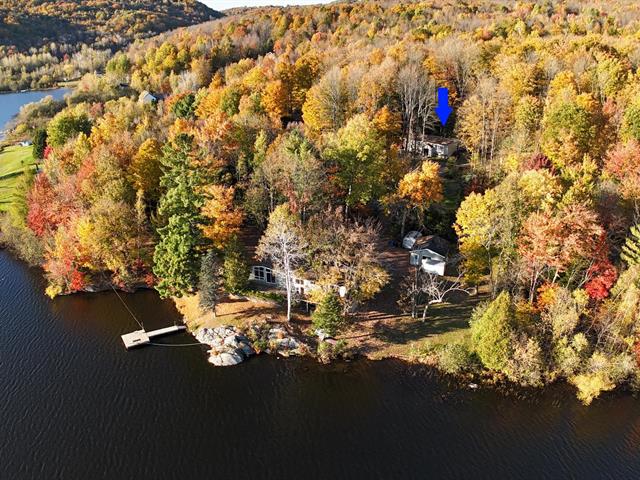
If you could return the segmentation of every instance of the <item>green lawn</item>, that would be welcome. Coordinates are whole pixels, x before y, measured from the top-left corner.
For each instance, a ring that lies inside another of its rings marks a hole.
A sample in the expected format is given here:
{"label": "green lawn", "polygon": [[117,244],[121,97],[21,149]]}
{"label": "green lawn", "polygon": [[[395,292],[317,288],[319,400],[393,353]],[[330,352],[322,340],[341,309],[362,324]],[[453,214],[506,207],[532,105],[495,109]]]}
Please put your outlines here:
{"label": "green lawn", "polygon": [[32,147],[9,146],[5,148],[0,155],[0,211],[6,211],[11,201],[16,183],[27,167],[32,168],[36,164],[32,156]]}

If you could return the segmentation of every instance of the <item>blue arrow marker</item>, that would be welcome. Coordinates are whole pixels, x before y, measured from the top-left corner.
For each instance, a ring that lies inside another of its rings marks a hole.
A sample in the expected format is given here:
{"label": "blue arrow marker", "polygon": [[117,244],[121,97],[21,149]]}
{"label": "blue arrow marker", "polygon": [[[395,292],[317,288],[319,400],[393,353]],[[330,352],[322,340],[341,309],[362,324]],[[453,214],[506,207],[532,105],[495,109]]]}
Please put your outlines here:
{"label": "blue arrow marker", "polygon": [[448,88],[440,87],[442,88],[438,88],[438,103],[435,109],[435,111],[443,126],[445,125],[453,109],[449,107],[448,98]]}

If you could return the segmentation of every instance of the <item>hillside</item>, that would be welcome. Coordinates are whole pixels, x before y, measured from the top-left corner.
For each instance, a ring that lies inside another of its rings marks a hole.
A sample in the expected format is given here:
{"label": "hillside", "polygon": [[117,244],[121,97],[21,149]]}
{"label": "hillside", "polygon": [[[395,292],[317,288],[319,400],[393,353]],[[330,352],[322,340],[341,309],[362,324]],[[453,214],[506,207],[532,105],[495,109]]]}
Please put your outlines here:
{"label": "hillside", "polygon": [[[294,273],[318,288],[297,281],[318,305],[316,327],[345,335],[346,346],[370,353],[375,349],[418,357],[451,373],[485,371],[525,386],[540,386],[563,378],[575,385],[584,403],[621,384],[640,388],[640,75],[640,14],[634,2],[595,1],[583,6],[551,1],[517,5],[493,1],[359,2],[306,7],[257,9],[139,41],[109,59],[104,75],[86,74],[64,104],[38,105],[19,113],[14,134],[46,141],[40,173],[14,195],[0,224],[2,241],[45,269],[50,296],[86,290],[107,277],[121,288],[152,284],[163,297],[204,295],[209,310],[220,292],[246,293],[249,261],[265,289],[283,278],[290,307]],[[420,231],[435,244],[420,244],[413,270],[408,252],[392,246],[410,230]],[[436,92],[446,86],[453,113],[443,126],[437,114]],[[277,270],[256,263],[245,251],[254,251]],[[451,156],[439,147],[452,144],[452,136],[461,148]],[[489,302],[474,307],[467,296],[477,293]],[[432,234],[449,241],[450,251],[439,247]],[[433,265],[447,266],[453,271],[446,279]]]}
{"label": "hillside", "polygon": [[195,0],[171,0],[160,2],[152,0],[90,0],[86,1],[76,0],[55,1],[51,0],[0,0],[0,45],[10,48],[15,51],[24,51],[30,48],[39,48],[49,43],[88,44],[98,47],[107,47],[127,43],[135,39],[148,36],[179,27],[203,22],[222,15]]}

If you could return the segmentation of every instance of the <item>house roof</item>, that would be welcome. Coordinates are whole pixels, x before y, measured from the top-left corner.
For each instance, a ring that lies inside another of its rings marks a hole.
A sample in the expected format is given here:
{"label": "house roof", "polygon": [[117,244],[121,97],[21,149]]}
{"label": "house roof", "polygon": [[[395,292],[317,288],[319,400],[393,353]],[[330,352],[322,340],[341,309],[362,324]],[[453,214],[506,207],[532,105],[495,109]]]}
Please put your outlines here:
{"label": "house roof", "polygon": [[149,100],[147,99],[153,100],[157,100],[157,97],[150,92],[146,90],[145,90],[141,92],[139,96],[139,100]]}
{"label": "house roof", "polygon": [[413,246],[412,250],[423,250],[427,249],[445,257],[449,252],[451,247],[449,243],[445,240],[437,235],[432,235],[428,236],[419,238],[417,242]]}
{"label": "house roof", "polygon": [[444,145],[457,145],[458,141],[458,140],[452,138],[448,138],[439,136],[428,135],[424,137],[423,142],[426,143]]}

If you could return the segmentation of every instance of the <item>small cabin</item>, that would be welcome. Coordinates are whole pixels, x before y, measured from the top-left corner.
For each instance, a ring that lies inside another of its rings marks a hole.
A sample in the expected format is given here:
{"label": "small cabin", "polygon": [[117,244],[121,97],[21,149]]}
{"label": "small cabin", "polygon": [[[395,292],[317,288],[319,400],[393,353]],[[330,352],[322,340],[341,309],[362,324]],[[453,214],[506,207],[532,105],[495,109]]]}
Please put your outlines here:
{"label": "small cabin", "polygon": [[421,140],[417,140],[414,151],[417,153],[430,157],[436,157],[447,158],[456,153],[459,147],[459,142],[455,139],[437,136],[424,136]]}
{"label": "small cabin", "polygon": [[138,100],[139,103],[144,104],[152,104],[157,102],[158,98],[146,90],[145,90],[140,93]]}
{"label": "small cabin", "polygon": [[444,277],[448,258],[448,254],[450,250],[450,245],[447,241],[436,235],[432,235],[425,237],[421,237],[414,245],[410,253],[410,264],[418,267],[428,273],[432,273]]}
{"label": "small cabin", "polygon": [[19,142],[19,145],[22,147],[28,147],[33,145],[34,144],[30,141],[26,140],[27,141],[23,141]]}

